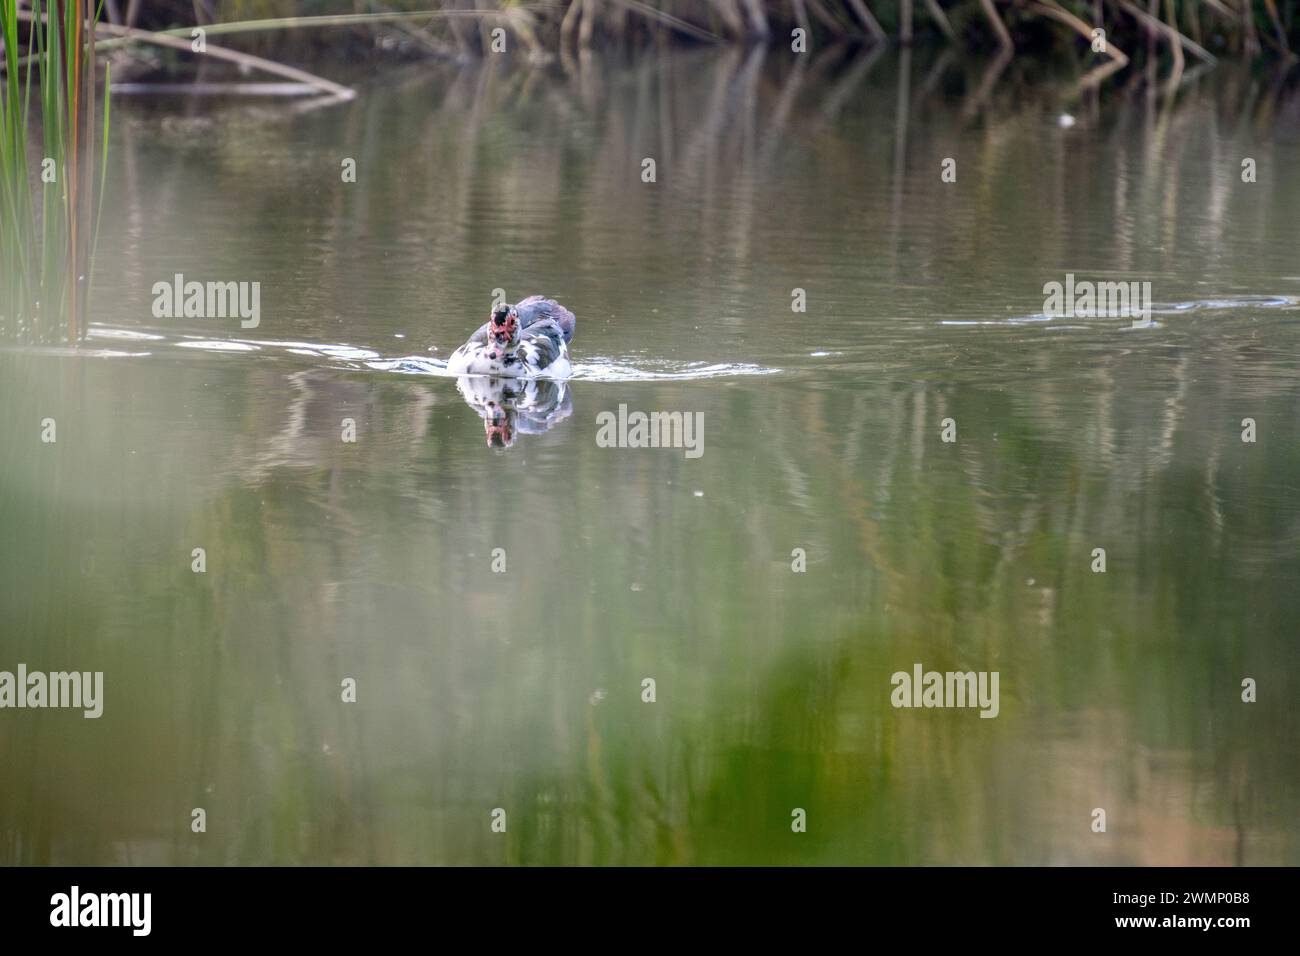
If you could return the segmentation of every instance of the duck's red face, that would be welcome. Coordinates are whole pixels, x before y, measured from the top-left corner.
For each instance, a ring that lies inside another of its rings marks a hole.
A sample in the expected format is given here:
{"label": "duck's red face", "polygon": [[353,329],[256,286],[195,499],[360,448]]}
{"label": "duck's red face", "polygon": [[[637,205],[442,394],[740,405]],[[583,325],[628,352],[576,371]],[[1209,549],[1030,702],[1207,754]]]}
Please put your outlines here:
{"label": "duck's red face", "polygon": [[519,336],[519,320],[517,310],[512,306],[502,306],[495,311],[489,321],[489,337],[493,345],[503,350],[510,350],[518,344]]}

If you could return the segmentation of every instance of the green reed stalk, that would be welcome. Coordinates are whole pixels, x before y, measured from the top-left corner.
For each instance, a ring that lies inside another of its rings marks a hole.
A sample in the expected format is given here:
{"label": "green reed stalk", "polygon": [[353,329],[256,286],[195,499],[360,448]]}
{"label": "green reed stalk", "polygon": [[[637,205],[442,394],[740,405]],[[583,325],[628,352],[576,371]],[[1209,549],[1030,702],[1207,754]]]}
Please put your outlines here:
{"label": "green reed stalk", "polygon": [[[84,334],[88,317],[90,278],[107,166],[108,100],[105,92],[103,125],[97,126],[95,102],[96,77],[94,45],[89,41],[100,12],[89,0],[32,0],[30,14],[18,15],[17,0],[0,0],[0,36],[3,40],[5,72],[0,95],[0,330],[35,340],[50,340],[62,331],[74,343]],[[31,99],[34,93],[39,98],[40,160],[34,170],[28,152],[35,138]],[[28,23],[26,64],[20,69],[18,27],[20,18]],[[33,201],[33,190],[41,190],[39,204]],[[101,154],[96,171],[96,146]]]}
{"label": "green reed stalk", "polygon": [[26,112],[22,107],[17,60],[18,44],[15,3],[0,0],[0,37],[4,42],[5,82],[0,95],[0,281],[3,285],[0,305],[8,316],[16,314],[17,298],[28,283],[28,268],[25,245],[20,241],[26,234],[26,224],[30,221],[29,198],[27,186],[25,141]]}

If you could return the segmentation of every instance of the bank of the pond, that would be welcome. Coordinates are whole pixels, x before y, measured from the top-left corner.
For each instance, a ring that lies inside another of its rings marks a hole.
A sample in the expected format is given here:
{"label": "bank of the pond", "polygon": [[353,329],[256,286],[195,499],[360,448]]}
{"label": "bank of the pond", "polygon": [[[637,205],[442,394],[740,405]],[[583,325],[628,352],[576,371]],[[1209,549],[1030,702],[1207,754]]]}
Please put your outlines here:
{"label": "bank of the pond", "polygon": [[1202,3],[1185,0],[957,0],[676,0],[557,0],[533,3],[504,0],[452,3],[409,0],[382,5],[319,4],[288,0],[241,0],[221,5],[170,0],[152,3],[106,4],[105,21],[154,31],[198,25],[218,29],[235,22],[262,21],[261,28],[240,28],[240,44],[297,58],[344,45],[357,55],[402,52],[408,55],[473,56],[489,54],[500,41],[497,27],[537,55],[592,48],[701,43],[747,43],[766,40],[810,45],[838,41],[954,44],[968,49],[999,49],[1011,54],[1088,59],[1118,64],[1157,57],[1174,69],[1190,59],[1279,57],[1289,62],[1300,35],[1296,0],[1218,0]]}

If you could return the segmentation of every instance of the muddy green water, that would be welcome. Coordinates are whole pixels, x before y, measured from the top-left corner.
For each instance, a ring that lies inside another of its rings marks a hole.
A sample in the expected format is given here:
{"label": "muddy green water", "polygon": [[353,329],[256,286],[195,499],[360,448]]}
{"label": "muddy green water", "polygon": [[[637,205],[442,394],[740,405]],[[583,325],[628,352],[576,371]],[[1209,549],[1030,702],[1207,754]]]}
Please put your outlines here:
{"label": "muddy green water", "polygon": [[[183,864],[1300,864],[1300,261],[1300,99],[1272,78],[1221,70],[1186,85],[1173,104],[1115,84],[1099,99],[1013,67],[945,60],[703,52],[550,69],[423,66],[366,76],[352,103],[118,97],[91,338],[78,352],[10,337],[0,360],[0,669],[103,671],[103,717],[64,710],[0,709],[0,863]],[[487,316],[494,289],[553,294],[578,314],[567,417],[492,450],[479,417],[436,366]],[[1157,308],[1143,328],[1124,318],[1044,319],[1044,284],[1066,278],[1149,281]],[[1000,673],[1000,712],[893,708],[891,674],[923,668]],[[154,283],[185,279],[260,282],[260,320],[154,317]],[[703,415],[703,452],[599,447],[596,416],[619,408]]]}

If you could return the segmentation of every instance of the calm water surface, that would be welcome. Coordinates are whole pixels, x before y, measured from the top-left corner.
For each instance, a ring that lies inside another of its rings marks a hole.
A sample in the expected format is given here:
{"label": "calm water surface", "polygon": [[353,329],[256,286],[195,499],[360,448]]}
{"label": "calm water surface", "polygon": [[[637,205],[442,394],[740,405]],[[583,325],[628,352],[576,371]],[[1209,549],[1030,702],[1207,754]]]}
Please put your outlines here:
{"label": "calm water surface", "polygon": [[[1187,85],[1174,105],[1113,87],[1099,99],[973,63],[826,54],[792,70],[787,56],[706,52],[564,70],[422,66],[366,79],[347,104],[118,97],[91,338],[79,352],[29,340],[0,347],[0,668],[103,670],[104,716],[7,709],[0,718],[0,863],[688,864],[1300,864],[1300,715],[1296,644],[1300,613],[1300,100],[1268,78],[1221,71]],[[436,366],[485,318],[495,290],[552,293],[579,316],[567,409],[502,451],[487,447],[482,420]],[[924,667],[1000,672],[1001,714],[891,708],[891,673]],[[1156,320],[1043,319],[1043,284],[1066,276],[1151,281]],[[619,407],[703,413],[705,454],[597,447],[596,414]],[[261,323],[153,317],[153,283],[185,278],[261,282]],[[1244,677],[1258,681],[1258,703],[1240,702]],[[207,810],[207,833],[190,832],[192,808]],[[1241,183],[1242,158],[1257,161],[1257,183]],[[944,158],[957,160],[957,183],[939,181]],[[57,443],[39,441],[45,417],[57,420]],[[207,573],[191,573],[193,548],[206,549]],[[1093,808],[1107,810],[1107,833],[1091,832]],[[340,182],[343,159],[356,159],[357,183]],[[490,831],[493,808],[507,811],[507,833]],[[657,183],[641,182],[643,158],[656,159]],[[1107,573],[1091,572],[1093,548],[1106,549]],[[340,702],[340,681],[351,677],[358,702]],[[793,809],[807,811],[807,833],[791,832]]]}

